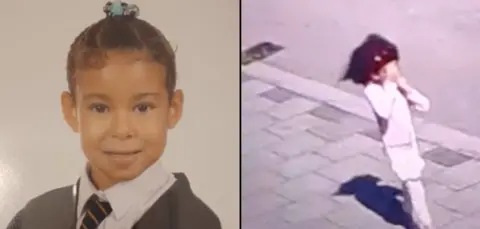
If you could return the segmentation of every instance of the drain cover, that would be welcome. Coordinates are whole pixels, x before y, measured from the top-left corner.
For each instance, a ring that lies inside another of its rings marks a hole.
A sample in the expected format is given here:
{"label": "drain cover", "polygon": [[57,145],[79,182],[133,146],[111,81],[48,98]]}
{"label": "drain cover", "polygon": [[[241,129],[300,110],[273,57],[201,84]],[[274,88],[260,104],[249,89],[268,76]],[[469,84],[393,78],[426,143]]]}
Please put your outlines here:
{"label": "drain cover", "polygon": [[284,49],[284,47],[270,42],[263,42],[249,48],[243,52],[242,53],[242,65],[247,65],[253,62],[265,59],[266,58]]}

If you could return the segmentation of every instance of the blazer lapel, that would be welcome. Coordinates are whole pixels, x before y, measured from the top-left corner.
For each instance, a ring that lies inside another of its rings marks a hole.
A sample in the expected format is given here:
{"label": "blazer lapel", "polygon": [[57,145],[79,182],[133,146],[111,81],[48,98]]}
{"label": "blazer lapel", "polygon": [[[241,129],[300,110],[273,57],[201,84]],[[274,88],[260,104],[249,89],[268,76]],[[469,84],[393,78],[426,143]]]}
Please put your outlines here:
{"label": "blazer lapel", "polygon": [[153,205],[143,216],[140,220],[134,227],[134,229],[156,229],[161,228],[172,229],[176,229],[175,222],[175,217],[172,207],[171,209],[172,192],[169,190],[153,204]]}
{"label": "blazer lapel", "polygon": [[60,206],[62,210],[58,211],[58,219],[62,220],[58,220],[54,228],[59,228],[57,229],[64,228],[75,229],[76,227],[76,222],[75,199],[73,193],[74,186],[70,186],[67,193],[66,191],[62,200],[61,206]]}

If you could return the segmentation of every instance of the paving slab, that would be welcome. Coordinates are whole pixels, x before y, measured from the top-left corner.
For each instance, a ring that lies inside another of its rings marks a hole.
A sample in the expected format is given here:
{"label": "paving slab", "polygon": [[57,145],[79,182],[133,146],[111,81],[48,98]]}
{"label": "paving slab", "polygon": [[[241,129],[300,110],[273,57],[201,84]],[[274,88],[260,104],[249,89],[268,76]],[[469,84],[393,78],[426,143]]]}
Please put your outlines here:
{"label": "paving slab", "polygon": [[[247,91],[241,102],[246,111],[242,111],[242,207],[244,228],[280,229],[295,228],[304,229],[351,229],[356,228],[401,229],[401,225],[389,221],[388,214],[382,211],[391,211],[402,199],[400,182],[390,168],[389,161],[383,152],[380,136],[370,109],[364,99],[344,92],[330,86],[308,80],[258,62],[244,68],[247,77],[242,81],[242,89]],[[426,162],[423,179],[426,187],[428,201],[435,226],[442,229],[478,229],[478,223],[473,216],[480,216],[480,177],[471,174],[480,174],[480,139],[449,127],[415,116],[414,123],[418,131],[419,150]],[[370,206],[361,193],[384,196],[373,202],[379,209]]]}
{"label": "paving slab", "polygon": [[284,197],[290,200],[295,201],[301,200],[308,196],[318,195],[330,198],[336,191],[338,188],[338,183],[322,176],[314,173],[310,173],[290,180],[284,183],[275,190],[275,192]]}
{"label": "paving slab", "polygon": [[475,229],[480,228],[480,222],[479,217],[480,219],[480,214],[470,216],[461,218],[462,219],[458,219],[442,227],[442,229]]}
{"label": "paving slab", "polygon": [[276,106],[270,109],[269,114],[272,116],[277,118],[281,120],[284,120],[299,114],[302,114],[315,108],[319,106],[319,104],[315,102],[309,100],[305,98],[299,97],[294,97],[294,98],[287,100],[286,101],[276,105]]}

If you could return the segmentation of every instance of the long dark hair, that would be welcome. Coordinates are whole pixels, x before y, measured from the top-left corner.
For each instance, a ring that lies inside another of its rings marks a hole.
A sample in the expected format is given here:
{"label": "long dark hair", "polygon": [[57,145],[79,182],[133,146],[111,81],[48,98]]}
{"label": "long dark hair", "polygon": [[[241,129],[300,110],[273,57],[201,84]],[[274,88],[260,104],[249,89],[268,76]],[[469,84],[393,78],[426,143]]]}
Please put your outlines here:
{"label": "long dark hair", "polygon": [[355,84],[365,85],[370,82],[372,74],[377,74],[380,69],[387,63],[393,60],[399,60],[398,50],[397,46],[379,34],[369,34],[359,46],[354,49],[350,56],[349,62],[340,80],[343,81],[351,80]]}

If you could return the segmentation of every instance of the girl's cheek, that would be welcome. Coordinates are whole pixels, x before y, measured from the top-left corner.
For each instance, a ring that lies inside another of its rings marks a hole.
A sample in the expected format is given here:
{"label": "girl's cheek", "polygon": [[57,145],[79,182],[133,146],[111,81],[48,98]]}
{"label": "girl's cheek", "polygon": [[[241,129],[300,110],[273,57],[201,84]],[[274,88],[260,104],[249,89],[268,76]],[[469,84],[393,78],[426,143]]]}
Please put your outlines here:
{"label": "girl's cheek", "polygon": [[381,76],[379,75],[372,75],[371,78],[372,82],[377,83],[382,83],[382,81],[383,81]]}
{"label": "girl's cheek", "polygon": [[387,73],[384,71],[380,71],[379,74],[375,75],[377,81],[383,81],[386,77]]}

